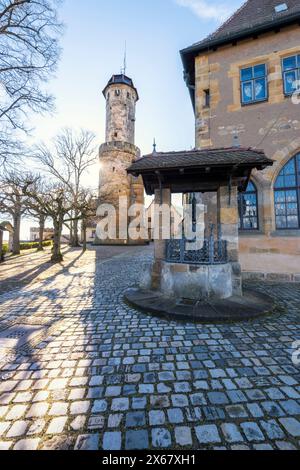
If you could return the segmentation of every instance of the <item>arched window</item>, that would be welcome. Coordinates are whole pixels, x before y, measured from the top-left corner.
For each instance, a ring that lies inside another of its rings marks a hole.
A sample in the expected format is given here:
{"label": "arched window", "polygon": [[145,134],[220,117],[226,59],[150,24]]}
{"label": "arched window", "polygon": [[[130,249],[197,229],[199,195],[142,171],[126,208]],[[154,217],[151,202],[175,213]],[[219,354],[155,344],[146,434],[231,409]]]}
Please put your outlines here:
{"label": "arched window", "polygon": [[300,154],[298,154],[286,164],[280,173],[275,183],[274,189],[275,197],[275,207],[276,227],[278,230],[285,229],[300,229]]}
{"label": "arched window", "polygon": [[258,211],[258,207],[257,190],[255,186],[252,182],[249,182],[247,189],[245,193],[240,193],[239,198],[239,228],[241,231],[246,230],[259,230]]}

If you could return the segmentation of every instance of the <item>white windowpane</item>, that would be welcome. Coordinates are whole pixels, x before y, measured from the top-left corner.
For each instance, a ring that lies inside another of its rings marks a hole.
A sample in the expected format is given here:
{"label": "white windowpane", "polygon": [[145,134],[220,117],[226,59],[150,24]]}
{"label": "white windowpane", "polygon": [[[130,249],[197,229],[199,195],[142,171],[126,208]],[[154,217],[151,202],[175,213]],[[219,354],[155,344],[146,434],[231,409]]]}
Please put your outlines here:
{"label": "white windowpane", "polygon": [[265,79],[258,79],[256,80],[255,81],[255,99],[258,100],[265,99],[267,95],[266,90],[266,83]]}
{"label": "white windowpane", "polygon": [[285,93],[288,94],[293,93],[297,88],[297,71],[295,70],[289,72],[285,72],[284,77]]}
{"label": "white windowpane", "polygon": [[243,82],[242,88],[243,102],[245,103],[253,101],[253,89],[252,82],[245,82],[244,84]]}

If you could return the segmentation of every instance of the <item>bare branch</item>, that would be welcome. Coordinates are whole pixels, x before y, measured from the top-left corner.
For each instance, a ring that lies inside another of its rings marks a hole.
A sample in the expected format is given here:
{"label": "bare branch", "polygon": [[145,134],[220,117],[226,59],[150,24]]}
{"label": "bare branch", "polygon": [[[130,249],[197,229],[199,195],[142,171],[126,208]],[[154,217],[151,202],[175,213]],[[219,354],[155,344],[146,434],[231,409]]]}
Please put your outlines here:
{"label": "bare branch", "polygon": [[[54,76],[60,53],[59,40],[63,27],[57,16],[57,10],[60,0],[0,0],[0,164],[14,157],[14,152],[8,151],[10,147],[11,131],[17,131],[28,132],[28,116],[29,112],[42,113],[52,111],[54,104],[53,97],[46,92],[45,85],[50,78]],[[14,140],[20,138],[15,135]]]}

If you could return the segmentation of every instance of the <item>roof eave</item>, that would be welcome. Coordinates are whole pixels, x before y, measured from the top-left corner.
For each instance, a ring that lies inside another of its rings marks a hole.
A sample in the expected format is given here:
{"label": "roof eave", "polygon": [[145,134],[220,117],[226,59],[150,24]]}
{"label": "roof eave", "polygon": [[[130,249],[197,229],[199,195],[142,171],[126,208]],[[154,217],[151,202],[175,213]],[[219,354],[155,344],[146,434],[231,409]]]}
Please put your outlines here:
{"label": "roof eave", "polygon": [[237,166],[242,167],[246,169],[248,168],[254,169],[254,168],[262,170],[274,164],[274,160],[267,160],[269,161],[257,162],[243,162],[236,164],[232,162],[227,164],[226,163],[214,164],[207,164],[202,166],[196,165],[192,166],[186,166],[182,165],[182,168],[180,166],[172,167],[149,168],[131,169],[130,166],[127,170],[127,173],[136,176],[151,174],[154,172],[159,172],[178,171],[183,168],[187,171],[189,170],[193,171],[194,170],[198,170],[202,169],[206,166],[212,168],[233,168]]}
{"label": "roof eave", "polygon": [[199,52],[209,50],[214,47],[218,46],[243,38],[251,36],[251,35],[261,33],[265,31],[274,29],[274,28],[294,23],[295,22],[300,19],[300,11],[291,15],[283,17],[275,21],[269,21],[255,27],[249,28],[242,31],[218,38],[208,40],[200,44],[195,44],[186,48],[182,49],[180,52],[181,56],[183,56],[187,53],[192,52]]}

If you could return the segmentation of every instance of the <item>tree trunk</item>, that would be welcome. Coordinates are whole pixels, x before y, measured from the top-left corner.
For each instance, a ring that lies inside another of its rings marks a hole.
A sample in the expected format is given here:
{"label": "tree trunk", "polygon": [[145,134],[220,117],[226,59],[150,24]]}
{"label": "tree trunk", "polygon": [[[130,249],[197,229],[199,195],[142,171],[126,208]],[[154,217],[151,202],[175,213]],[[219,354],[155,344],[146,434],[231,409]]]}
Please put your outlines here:
{"label": "tree trunk", "polygon": [[9,232],[8,250],[10,252],[12,252],[13,246],[13,232]]}
{"label": "tree trunk", "polygon": [[40,215],[39,220],[39,242],[37,251],[43,251],[43,241],[44,237],[45,221],[45,217],[42,215]]}
{"label": "tree trunk", "polygon": [[74,214],[73,227],[73,235],[71,243],[71,246],[77,248],[75,247],[80,247],[79,239],[78,234],[78,215],[79,215],[77,211],[76,210]]}
{"label": "tree trunk", "polygon": [[73,222],[71,219],[70,226],[70,237],[69,246],[73,246]]}
{"label": "tree trunk", "polygon": [[82,251],[85,252],[86,252],[87,248],[87,235],[86,231],[87,229],[85,221],[83,221],[82,224],[82,229],[83,243],[83,247]]}
{"label": "tree trunk", "polygon": [[21,215],[19,211],[16,211],[13,218],[14,230],[13,235],[12,254],[15,255],[19,255],[20,253],[20,237],[21,219]]}
{"label": "tree trunk", "polygon": [[4,260],[3,245],[3,232],[4,231],[0,230],[0,262],[3,262]]}
{"label": "tree trunk", "polygon": [[63,256],[61,252],[61,238],[63,223],[61,217],[57,217],[59,218],[53,220],[54,228],[54,236],[52,253],[51,262],[54,263],[59,263],[63,261]]}

